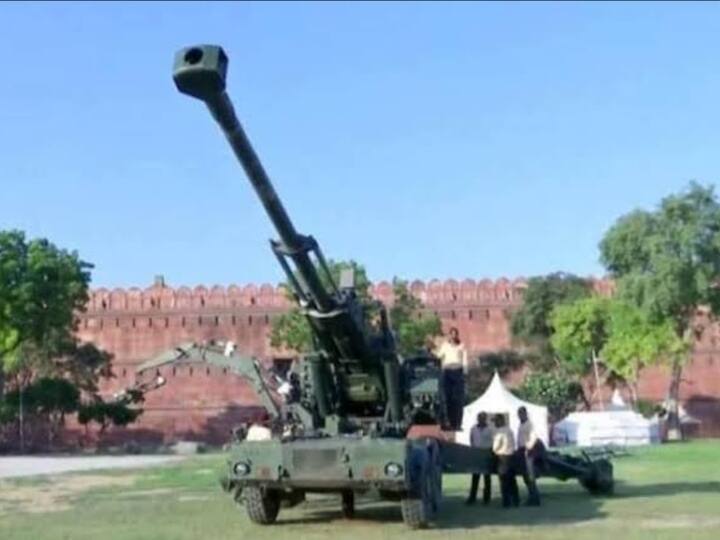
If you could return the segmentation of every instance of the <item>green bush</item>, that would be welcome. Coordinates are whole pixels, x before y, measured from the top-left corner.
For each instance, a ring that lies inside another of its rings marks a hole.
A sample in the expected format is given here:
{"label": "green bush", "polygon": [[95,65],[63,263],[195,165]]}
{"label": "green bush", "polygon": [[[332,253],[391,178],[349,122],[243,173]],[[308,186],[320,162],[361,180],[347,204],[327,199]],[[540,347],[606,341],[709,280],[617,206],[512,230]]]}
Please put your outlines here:
{"label": "green bush", "polygon": [[581,384],[572,378],[563,374],[554,372],[529,372],[522,385],[514,391],[521,399],[547,406],[551,422],[556,422],[575,410],[584,400],[584,394]]}
{"label": "green bush", "polygon": [[120,426],[125,426],[135,421],[141,414],[143,410],[128,407],[126,403],[122,402],[105,402],[101,400],[97,400],[92,402],[81,405],[78,411],[78,422],[82,425],[86,425],[92,422],[96,422],[100,427],[101,432],[105,431],[109,425]]}
{"label": "green bush", "polygon": [[660,405],[654,401],[643,399],[638,399],[635,403],[634,407],[636,411],[644,417],[649,419],[653,417],[660,409]]}
{"label": "green bush", "polygon": [[[69,381],[59,378],[40,378],[24,387],[22,391],[22,400],[24,413],[28,415],[41,415],[51,417],[62,416],[76,411],[79,405],[80,393],[77,387]],[[5,393],[0,404],[0,422],[14,421],[19,414],[20,400],[20,389],[16,388]]]}

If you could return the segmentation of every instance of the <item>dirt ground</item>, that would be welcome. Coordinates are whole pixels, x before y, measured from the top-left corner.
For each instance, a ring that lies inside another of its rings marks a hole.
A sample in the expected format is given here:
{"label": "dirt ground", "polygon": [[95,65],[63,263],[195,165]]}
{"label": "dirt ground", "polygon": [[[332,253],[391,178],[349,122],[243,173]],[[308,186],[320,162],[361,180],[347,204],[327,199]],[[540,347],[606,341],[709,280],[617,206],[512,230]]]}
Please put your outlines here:
{"label": "dirt ground", "polygon": [[0,478],[10,478],[64,473],[66,472],[131,468],[154,466],[181,460],[181,456],[151,456],[134,455],[130,456],[54,456],[48,457],[34,456],[0,457]]}
{"label": "dirt ground", "polygon": [[[83,493],[96,488],[127,488],[135,483],[136,475],[129,474],[121,476],[101,473],[57,476],[64,473],[119,469],[149,467],[183,460],[178,456],[34,456],[0,457],[0,515],[13,511],[33,513],[42,513],[66,510],[70,508],[70,502]],[[28,482],[19,484],[10,481],[10,479],[24,478]]]}
{"label": "dirt ground", "polygon": [[0,516],[12,512],[43,513],[67,510],[71,508],[70,501],[75,497],[87,491],[100,487],[129,487],[136,481],[134,476],[86,475],[79,475],[60,478],[54,476],[44,477],[45,482],[26,485],[13,485],[6,481],[0,481]]}

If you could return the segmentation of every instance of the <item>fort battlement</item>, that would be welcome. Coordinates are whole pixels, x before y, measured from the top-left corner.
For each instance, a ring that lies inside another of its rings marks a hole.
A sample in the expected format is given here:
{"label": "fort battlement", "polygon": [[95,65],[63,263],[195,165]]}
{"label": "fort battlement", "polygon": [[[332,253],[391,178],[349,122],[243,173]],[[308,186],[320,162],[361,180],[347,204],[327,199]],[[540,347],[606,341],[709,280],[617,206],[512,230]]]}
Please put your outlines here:
{"label": "fort battlement", "polygon": [[[172,288],[159,283],[144,289],[134,287],[127,289],[116,288],[111,290],[102,288],[92,290],[87,308],[88,314],[101,314],[107,312],[134,312],[209,311],[232,309],[253,309],[264,308],[285,310],[291,306],[283,287],[268,284],[256,285],[204,286]],[[459,281],[451,279],[443,281],[437,280],[426,282],[415,280],[408,284],[410,291],[427,306],[470,305],[479,303],[515,305],[520,301],[527,282],[524,278],[511,279],[502,278],[495,281],[485,279],[477,281],[470,279]],[[371,286],[371,296],[391,305],[393,300],[393,288],[390,282],[382,281]],[[610,291],[613,283],[609,280],[593,279],[597,291]]]}
{"label": "fort battlement", "polygon": [[[187,341],[231,340],[237,343],[239,352],[257,357],[267,362],[283,361],[294,356],[294,352],[271,347],[269,338],[273,318],[285,313],[293,304],[286,295],[283,287],[270,285],[171,287],[158,278],[153,286],[145,288],[111,289],[99,288],[91,291],[86,311],[79,315],[78,336],[113,354],[114,377],[103,384],[102,393],[111,394],[133,383],[138,365],[166,350]],[[123,436],[131,437],[148,430],[167,440],[180,435],[221,440],[228,428],[257,403],[250,389],[244,382],[222,371],[201,366],[176,368],[165,365],[157,371],[169,381],[166,386],[148,395],[144,413],[137,425]],[[425,304],[426,309],[438,315],[444,328],[457,327],[473,358],[483,353],[512,347],[509,325],[511,313],[521,303],[527,279],[409,281],[410,291]],[[713,323],[698,338],[692,363],[686,368],[681,393],[686,404],[693,402],[692,413],[709,420],[704,433],[720,434],[720,405],[720,327]],[[665,396],[668,380],[667,368],[651,368],[643,371],[639,387],[641,397],[658,400]],[[392,283],[383,281],[371,285],[371,295],[389,305],[393,302]],[[593,279],[594,287],[600,294],[610,294],[614,288],[611,280]]]}
{"label": "fort battlement", "polygon": [[[89,314],[99,315],[105,312],[126,312],[139,313],[202,311],[246,309],[251,310],[274,309],[287,310],[293,304],[287,297],[284,287],[267,284],[257,285],[250,284],[244,286],[232,285],[225,287],[217,285],[209,288],[204,286],[174,288],[155,285],[145,289],[135,287],[127,289],[96,289],[91,292],[87,309]],[[414,281],[409,284],[410,291],[428,306],[454,304],[474,304],[478,302],[498,304],[516,304],[527,282],[523,279],[510,280],[501,279],[496,281],[452,280],[443,281],[435,280],[428,282]],[[393,299],[392,283],[384,281],[371,286],[371,295],[379,300],[391,304]]]}

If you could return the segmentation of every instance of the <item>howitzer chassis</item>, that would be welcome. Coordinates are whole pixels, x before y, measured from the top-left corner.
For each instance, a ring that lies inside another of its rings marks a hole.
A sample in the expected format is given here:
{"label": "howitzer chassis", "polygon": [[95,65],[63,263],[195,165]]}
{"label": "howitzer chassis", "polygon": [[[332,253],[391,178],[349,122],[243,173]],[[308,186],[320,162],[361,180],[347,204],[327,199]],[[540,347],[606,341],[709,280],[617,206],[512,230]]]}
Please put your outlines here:
{"label": "howitzer chassis", "polygon": [[[442,499],[442,474],[497,474],[496,461],[491,451],[431,438],[423,438],[414,440],[353,438],[311,440],[283,443],[276,441],[244,442],[233,446],[228,462],[228,476],[222,479],[223,489],[234,494],[237,501],[245,503],[250,518],[257,523],[266,524],[274,522],[283,503],[289,507],[303,501],[306,493],[342,493],[342,510],[346,517],[352,517],[355,493],[372,493],[384,499],[400,501],[403,519],[409,527],[418,528],[427,526],[438,512]],[[592,495],[610,495],[614,490],[613,468],[608,459],[593,459],[587,455],[576,457],[550,451],[536,467],[540,476],[561,480],[576,479]],[[522,474],[524,463],[515,463],[516,474]]]}
{"label": "howitzer chassis", "polygon": [[348,436],[286,442],[275,441],[247,441],[233,446],[228,463],[228,476],[223,482],[223,487],[234,494],[236,500],[244,502],[251,520],[263,524],[272,523],[277,516],[281,504],[292,505],[303,500],[306,493],[338,493],[342,495],[342,509],[346,518],[353,515],[355,494],[372,494],[387,500],[400,501],[404,521],[411,527],[425,527],[435,516],[441,500],[442,467],[439,446],[434,439],[407,440],[395,438],[373,438]]}
{"label": "howitzer chassis", "polygon": [[[374,492],[385,499],[400,500],[404,521],[411,527],[424,527],[433,520],[441,502],[442,472],[492,472],[493,462],[490,452],[445,442],[441,436],[410,438],[411,428],[417,425],[444,425],[446,416],[438,360],[429,356],[400,360],[383,306],[378,306],[376,324],[368,324],[367,308],[359,301],[350,280],[342,278],[337,286],[314,237],[298,234],[239,121],[224,87],[228,62],[225,52],[218,46],[194,46],[177,52],[173,78],[180,92],[203,101],[225,135],[280,238],[271,242],[272,250],[287,277],[288,283],[312,331],[314,351],[301,359],[292,392],[283,407],[278,407],[269,396],[257,363],[253,369],[236,369],[237,374],[249,377],[271,415],[271,436],[265,440],[240,440],[233,443],[223,487],[245,506],[252,521],[266,525],[275,521],[281,505],[300,503],[308,492],[334,492],[342,494],[342,505],[346,515],[352,514],[355,493]],[[567,474],[591,476],[580,465]]]}

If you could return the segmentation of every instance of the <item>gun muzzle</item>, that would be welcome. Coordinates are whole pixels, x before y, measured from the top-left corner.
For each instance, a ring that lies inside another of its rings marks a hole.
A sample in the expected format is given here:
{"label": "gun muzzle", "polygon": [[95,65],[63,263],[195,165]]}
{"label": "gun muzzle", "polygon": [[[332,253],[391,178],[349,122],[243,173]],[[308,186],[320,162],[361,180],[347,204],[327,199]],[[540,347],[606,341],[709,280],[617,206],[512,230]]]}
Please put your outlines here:
{"label": "gun muzzle", "polygon": [[228,57],[220,46],[206,45],[200,45],[185,48],[178,51],[175,56],[173,72],[173,78],[177,88],[180,92],[204,101],[212,100],[225,91]]}

